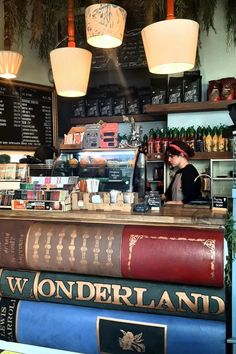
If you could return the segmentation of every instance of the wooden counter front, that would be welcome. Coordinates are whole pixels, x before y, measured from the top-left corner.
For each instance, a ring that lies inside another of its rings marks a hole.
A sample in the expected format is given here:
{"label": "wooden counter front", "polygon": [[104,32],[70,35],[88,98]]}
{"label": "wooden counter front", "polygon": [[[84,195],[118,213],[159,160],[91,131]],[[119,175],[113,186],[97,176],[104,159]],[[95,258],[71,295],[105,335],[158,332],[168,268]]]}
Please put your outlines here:
{"label": "wooden counter front", "polygon": [[165,225],[182,226],[198,228],[218,228],[224,226],[225,222],[225,214],[213,211],[211,209],[197,208],[186,208],[180,205],[170,205],[161,208],[160,212],[136,213],[109,212],[80,210],[80,211],[55,212],[49,211],[20,211],[6,210],[4,209],[0,210],[0,219],[19,219],[24,220],[47,221],[86,223],[120,224],[121,225]]}

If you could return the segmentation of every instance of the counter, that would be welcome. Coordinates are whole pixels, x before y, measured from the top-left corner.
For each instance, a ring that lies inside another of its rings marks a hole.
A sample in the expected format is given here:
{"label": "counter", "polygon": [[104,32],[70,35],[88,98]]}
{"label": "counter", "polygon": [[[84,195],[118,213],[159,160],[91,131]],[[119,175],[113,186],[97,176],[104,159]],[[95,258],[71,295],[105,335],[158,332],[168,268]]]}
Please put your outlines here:
{"label": "counter", "polygon": [[61,212],[45,211],[17,211],[1,209],[0,212],[0,219],[14,219],[42,221],[72,222],[85,223],[119,224],[122,225],[147,225],[151,226],[160,225],[164,225],[183,226],[196,228],[218,228],[224,226],[226,215],[219,211],[214,211],[210,209],[198,208],[187,208],[181,205],[170,205],[164,207],[158,212],[139,213],[117,212],[89,211],[85,210]]}

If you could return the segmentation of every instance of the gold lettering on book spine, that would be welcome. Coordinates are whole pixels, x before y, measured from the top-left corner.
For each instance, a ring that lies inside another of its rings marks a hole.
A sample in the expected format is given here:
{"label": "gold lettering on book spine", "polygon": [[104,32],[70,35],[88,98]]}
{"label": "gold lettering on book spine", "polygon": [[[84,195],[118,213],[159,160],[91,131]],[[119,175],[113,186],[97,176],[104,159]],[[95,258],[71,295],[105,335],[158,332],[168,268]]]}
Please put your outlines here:
{"label": "gold lettering on book spine", "polygon": [[63,240],[65,236],[65,232],[64,229],[59,233],[58,237],[59,235],[59,241],[56,248],[57,248],[57,255],[56,257],[57,263],[61,265],[63,260],[62,254],[63,246]]}
{"label": "gold lettering on book spine", "polygon": [[184,237],[164,236],[154,236],[131,234],[129,237],[129,244],[128,267],[128,271],[131,272],[132,255],[133,251],[135,245],[137,245],[138,241],[142,239],[166,240],[175,241],[193,242],[200,243],[209,250],[211,260],[210,264],[211,268],[211,278],[214,279],[215,277],[215,246],[216,240],[204,239],[193,239]]}
{"label": "gold lettering on book spine", "polygon": [[70,237],[71,235],[71,239],[68,249],[69,247],[69,261],[71,266],[73,266],[75,262],[76,258],[75,260],[75,241],[78,235],[77,234],[76,229],[74,229],[71,234]]}
{"label": "gold lettering on book spine", "polygon": [[97,233],[95,236],[95,244],[93,250],[94,255],[94,259],[93,263],[94,265],[98,265],[100,264],[99,259],[99,253],[101,252],[100,247],[100,241],[102,237],[101,234],[101,230],[99,229],[98,228]]}
{"label": "gold lettering on book spine", "polygon": [[41,232],[41,228],[39,228],[38,231],[35,232],[34,237],[34,243],[32,249],[33,247],[33,253],[32,258],[34,263],[37,264],[38,264],[39,260],[39,255],[40,241],[39,241],[42,234]]}
{"label": "gold lettering on book spine", "polygon": [[48,230],[47,235],[45,247],[45,253],[44,258],[46,263],[48,264],[50,263],[51,255],[50,257],[51,243],[51,239],[53,235],[53,233],[49,231]]}
{"label": "gold lettering on book spine", "polygon": [[114,252],[112,248],[114,237],[113,232],[112,230],[107,238],[108,240],[108,246],[106,250],[107,256],[107,260],[106,265],[107,267],[111,267],[112,269],[113,265],[112,260],[112,256]]}
{"label": "gold lettering on book spine", "polygon": [[87,239],[89,239],[89,235],[87,231],[86,230],[82,236],[83,244],[82,242],[82,247],[80,248],[81,252],[81,259],[80,263],[83,265],[87,265],[88,261],[87,263],[86,257],[87,251],[88,250],[87,243]]}
{"label": "gold lettering on book spine", "polygon": [[204,246],[205,246],[209,249],[211,258],[211,278],[214,279],[215,275],[215,257],[216,253],[215,248],[216,248],[216,244],[215,240],[207,240],[204,242]]}

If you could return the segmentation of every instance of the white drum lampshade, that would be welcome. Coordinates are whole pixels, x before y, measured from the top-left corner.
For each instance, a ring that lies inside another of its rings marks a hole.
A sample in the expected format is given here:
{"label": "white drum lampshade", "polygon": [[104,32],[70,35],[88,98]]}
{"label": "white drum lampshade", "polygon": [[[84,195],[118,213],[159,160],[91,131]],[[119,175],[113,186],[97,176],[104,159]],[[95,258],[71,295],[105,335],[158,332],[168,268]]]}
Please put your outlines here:
{"label": "white drum lampshade", "polygon": [[149,70],[151,73],[158,74],[170,74],[177,73],[189,70],[193,68],[195,64],[197,46],[198,40],[199,24],[195,21],[183,19],[172,19],[157,22],[145,27],[141,32],[144,48]]}
{"label": "white drum lampshade", "polygon": [[18,53],[13,51],[3,50],[4,51],[0,51],[0,77],[3,78],[8,79],[12,79],[16,78],[18,72],[22,62],[23,57],[22,55]]}
{"label": "white drum lampshade", "polygon": [[90,73],[91,64],[92,60],[92,53],[89,51],[81,48],[73,47],[64,47],[62,48],[55,49],[50,52],[50,56],[51,64],[56,90],[58,95],[66,97],[80,97],[86,95]]}
{"label": "white drum lampshade", "polygon": [[85,11],[86,34],[87,38],[87,42],[92,46],[100,48],[113,48],[117,47],[121,45],[123,40],[125,25],[127,14],[126,10],[119,6],[113,4],[102,3],[98,4],[95,4],[87,7]]}

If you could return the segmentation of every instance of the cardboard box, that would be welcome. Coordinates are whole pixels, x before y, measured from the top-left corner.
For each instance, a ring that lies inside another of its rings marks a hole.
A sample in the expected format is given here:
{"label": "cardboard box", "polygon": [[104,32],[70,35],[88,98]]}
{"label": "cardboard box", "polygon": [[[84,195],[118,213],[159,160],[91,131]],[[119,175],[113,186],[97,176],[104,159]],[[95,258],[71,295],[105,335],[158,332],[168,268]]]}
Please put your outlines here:
{"label": "cardboard box", "polygon": [[62,202],[58,201],[33,201],[28,200],[14,199],[11,204],[12,206],[12,210],[19,210],[32,211],[30,210],[37,211],[67,211],[71,210],[71,203]]}

